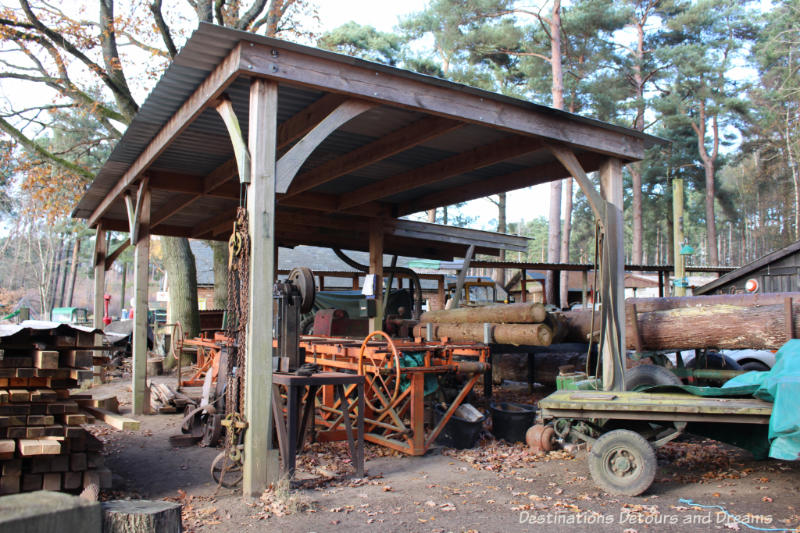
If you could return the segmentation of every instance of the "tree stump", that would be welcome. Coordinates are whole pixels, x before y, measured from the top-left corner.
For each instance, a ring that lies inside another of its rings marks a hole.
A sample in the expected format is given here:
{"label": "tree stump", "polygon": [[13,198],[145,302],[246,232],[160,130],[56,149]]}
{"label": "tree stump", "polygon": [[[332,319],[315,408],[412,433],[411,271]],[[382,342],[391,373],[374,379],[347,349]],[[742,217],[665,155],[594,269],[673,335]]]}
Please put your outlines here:
{"label": "tree stump", "polygon": [[103,533],[182,533],[181,510],[181,505],[176,503],[161,501],[137,500],[115,500],[102,503],[103,519]]}

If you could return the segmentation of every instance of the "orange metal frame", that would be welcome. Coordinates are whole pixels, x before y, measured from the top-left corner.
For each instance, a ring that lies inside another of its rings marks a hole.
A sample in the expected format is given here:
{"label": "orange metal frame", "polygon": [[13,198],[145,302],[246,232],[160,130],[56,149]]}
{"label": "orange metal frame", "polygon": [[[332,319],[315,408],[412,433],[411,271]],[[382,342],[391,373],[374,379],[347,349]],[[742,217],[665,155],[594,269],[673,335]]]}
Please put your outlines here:
{"label": "orange metal frame", "polygon": [[[365,440],[412,455],[422,455],[427,451],[488,366],[490,348],[481,344],[473,345],[394,340],[394,344],[399,352],[424,353],[424,365],[419,367],[400,367],[400,375],[408,378],[410,385],[395,398],[387,398],[385,392],[376,386],[365,388],[366,397],[386,407],[379,412],[367,406],[365,410]],[[357,339],[303,336],[299,345],[306,350],[306,362],[319,364],[325,370],[358,372],[362,343]],[[425,418],[424,389],[426,375],[453,373],[465,375],[466,379],[455,399],[451,402],[440,422],[426,431]],[[343,409],[340,401],[334,398],[332,387],[323,387],[318,398],[316,423],[324,429],[318,434],[319,440],[339,440],[344,438],[343,423],[343,411],[353,418],[356,399],[352,387],[345,389],[348,405]],[[364,373],[396,374],[391,351],[383,341],[369,341],[365,348],[370,360],[380,360],[384,355],[385,365],[362,365]]]}

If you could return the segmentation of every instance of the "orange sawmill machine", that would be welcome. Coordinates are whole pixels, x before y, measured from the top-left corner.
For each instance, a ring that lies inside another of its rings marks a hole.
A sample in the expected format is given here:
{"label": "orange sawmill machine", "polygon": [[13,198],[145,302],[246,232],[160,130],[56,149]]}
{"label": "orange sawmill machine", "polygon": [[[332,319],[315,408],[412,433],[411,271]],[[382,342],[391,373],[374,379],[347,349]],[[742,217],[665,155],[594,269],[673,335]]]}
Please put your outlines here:
{"label": "orange sawmill machine", "polygon": [[[408,336],[417,320],[391,316],[384,320],[384,328],[392,332],[374,331],[365,336],[326,334],[301,335],[301,321],[313,308],[316,289],[312,270],[305,268],[295,268],[286,279],[277,281],[273,293],[275,304],[273,370],[277,372],[305,374],[323,372],[339,372],[363,375],[365,380],[364,440],[411,455],[423,455],[430,448],[455,412],[490,368],[490,347],[486,344],[451,343],[447,338],[433,341]],[[303,402],[314,401],[313,438],[319,441],[345,440],[344,416],[357,417],[357,391],[354,385],[345,389],[346,406],[336,397],[332,386],[321,386],[314,398],[303,398]],[[210,390],[222,391],[224,387],[216,385],[222,375],[220,361],[235,342],[218,332],[214,337],[183,342],[203,349],[201,365],[183,385],[205,382],[205,372],[210,372]],[[335,333],[338,319],[348,320],[345,313],[327,310],[318,314],[316,331]],[[219,424],[218,416],[205,418],[205,424]],[[219,434],[216,428],[208,428],[204,433]]]}

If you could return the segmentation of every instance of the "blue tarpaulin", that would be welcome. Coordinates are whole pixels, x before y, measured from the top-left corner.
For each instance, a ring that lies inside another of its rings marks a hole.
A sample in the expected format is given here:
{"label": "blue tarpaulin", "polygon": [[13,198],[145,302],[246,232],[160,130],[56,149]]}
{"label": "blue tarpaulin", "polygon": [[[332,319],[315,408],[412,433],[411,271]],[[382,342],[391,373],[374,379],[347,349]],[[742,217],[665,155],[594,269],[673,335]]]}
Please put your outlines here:
{"label": "blue tarpaulin", "polygon": [[764,372],[752,371],[733,378],[724,384],[723,388],[757,386],[753,396],[774,403],[769,425],[770,457],[785,460],[800,460],[800,339],[793,339],[786,343],[776,354],[776,363],[770,371]]}

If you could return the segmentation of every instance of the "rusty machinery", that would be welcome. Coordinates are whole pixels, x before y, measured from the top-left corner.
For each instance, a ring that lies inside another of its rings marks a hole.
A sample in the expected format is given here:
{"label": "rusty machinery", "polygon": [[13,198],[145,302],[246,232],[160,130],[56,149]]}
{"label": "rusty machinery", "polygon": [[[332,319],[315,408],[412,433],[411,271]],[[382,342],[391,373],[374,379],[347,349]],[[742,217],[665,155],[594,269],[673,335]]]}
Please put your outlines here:
{"label": "rusty machinery", "polygon": [[[412,455],[422,455],[428,450],[444,427],[484,373],[489,369],[490,347],[484,344],[449,343],[447,339],[435,342],[426,342],[421,339],[398,338],[399,331],[411,329],[389,323],[395,337],[378,330],[363,338],[336,336],[300,336],[299,332],[300,316],[312,308],[315,290],[312,271],[304,269],[294,269],[287,280],[275,282],[273,295],[277,303],[274,345],[278,365],[274,368],[292,372],[315,371],[334,371],[364,375],[366,379],[365,396],[365,440]],[[343,411],[355,417],[355,386],[345,390],[345,401],[351,404],[349,409],[342,409],[341,400],[335,398],[333,387],[322,386],[315,399],[316,407],[315,422],[317,439],[322,441],[345,439]],[[213,340],[205,339],[185,342],[207,352],[205,374],[196,374],[195,379],[214,374],[226,352],[223,347],[229,345],[227,338],[218,334]],[[205,425],[211,424],[204,433],[219,435],[217,416],[205,418]],[[432,420],[433,405],[444,407],[444,415],[438,420]],[[219,381],[208,378],[204,382],[217,382],[211,389],[222,395]]]}

